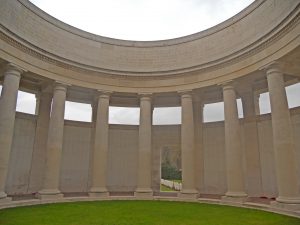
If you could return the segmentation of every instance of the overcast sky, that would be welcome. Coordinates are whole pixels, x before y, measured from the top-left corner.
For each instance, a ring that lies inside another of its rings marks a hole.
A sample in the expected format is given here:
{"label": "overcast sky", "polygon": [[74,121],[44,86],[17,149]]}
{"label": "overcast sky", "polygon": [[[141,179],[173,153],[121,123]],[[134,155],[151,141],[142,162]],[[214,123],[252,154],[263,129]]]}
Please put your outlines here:
{"label": "overcast sky", "polygon": [[[32,0],[30,1],[53,16],[71,25],[86,31],[100,35],[114,38],[130,40],[158,40],[174,38],[191,34],[204,30],[221,22],[231,17],[239,12],[254,1],[252,0],[87,0],[83,1],[65,0]],[[125,108],[110,107],[110,123],[117,123],[138,124],[139,116],[139,108],[123,109]],[[154,109],[153,124],[172,124],[180,123],[181,117],[181,107],[172,108]],[[66,102],[65,119],[90,121],[91,115],[91,106],[86,104],[82,104]],[[206,122],[210,121],[223,120],[224,116],[223,103],[217,103],[204,106],[204,119]],[[35,107],[35,99],[33,95],[19,92],[17,107],[17,111],[30,113],[34,113]],[[290,107],[300,106],[300,85],[298,84],[287,88],[288,99]],[[261,95],[260,102],[261,114],[270,113],[270,107],[269,98],[268,93]],[[243,116],[241,102],[238,100],[239,113],[240,117]]]}
{"label": "overcast sky", "polygon": [[104,36],[121,39],[134,40],[157,40],[174,38],[198,32],[215,25],[231,17],[253,2],[253,0],[87,0],[83,1],[65,0],[32,0],[30,1],[51,15],[71,25],[86,31]]}

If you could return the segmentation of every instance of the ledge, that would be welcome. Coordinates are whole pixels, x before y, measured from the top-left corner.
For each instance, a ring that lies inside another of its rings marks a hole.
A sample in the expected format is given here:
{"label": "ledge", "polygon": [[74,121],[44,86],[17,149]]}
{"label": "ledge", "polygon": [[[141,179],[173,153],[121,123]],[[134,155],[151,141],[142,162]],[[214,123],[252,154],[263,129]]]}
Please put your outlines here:
{"label": "ledge", "polygon": [[[219,199],[203,198],[193,199],[187,200],[189,199],[181,199],[177,197],[152,196],[154,197],[148,200],[162,201],[160,200],[169,201],[192,202],[204,203],[221,205],[238,207],[255,209],[285,215],[300,218],[300,212],[285,210],[274,208],[267,204],[255,203],[251,202],[239,203],[233,203],[223,202]],[[94,201],[102,201],[125,200],[144,200],[146,199],[141,199],[134,196],[110,196],[104,199],[99,198],[87,197],[66,197],[58,199],[52,200],[42,200],[38,199],[22,200],[17,200],[6,203],[0,204],[0,209],[19,207],[23,206],[27,206],[47,204],[60,203],[71,202]]]}
{"label": "ledge", "polygon": [[[256,16],[263,17],[264,9],[269,9],[270,1],[259,0],[255,2],[239,14],[215,27],[199,33],[176,39],[153,42],[137,42],[112,39],[90,34],[65,24],[48,15],[27,1],[19,0],[14,3],[6,3],[12,12],[16,10],[17,6],[21,6],[20,17],[27,15],[29,30],[25,32],[21,22],[16,17],[17,25],[7,21],[4,14],[0,26],[1,40],[33,57],[55,66],[75,72],[90,74],[100,73],[104,77],[112,76],[116,78],[127,76],[147,79],[159,76],[175,75],[180,76],[185,73],[214,71],[246,60],[266,49],[271,45],[279,43],[282,38],[287,35],[297,26],[299,19],[299,4],[290,4],[282,10],[275,8],[277,10],[272,16],[276,21],[267,21],[264,28],[247,29],[244,19],[250,24],[258,23]],[[33,36],[28,34],[38,32],[36,26],[40,24],[42,30],[44,25],[53,32]],[[234,40],[235,45],[230,47],[225,45],[232,45],[232,38],[240,33],[244,35],[240,39]],[[81,46],[81,48],[75,51],[74,46]],[[251,30],[250,34],[244,34],[247,30]],[[48,36],[46,42],[44,36]],[[67,42],[70,38],[73,42]],[[245,62],[242,68],[246,67]],[[251,14],[251,18],[247,17]]]}

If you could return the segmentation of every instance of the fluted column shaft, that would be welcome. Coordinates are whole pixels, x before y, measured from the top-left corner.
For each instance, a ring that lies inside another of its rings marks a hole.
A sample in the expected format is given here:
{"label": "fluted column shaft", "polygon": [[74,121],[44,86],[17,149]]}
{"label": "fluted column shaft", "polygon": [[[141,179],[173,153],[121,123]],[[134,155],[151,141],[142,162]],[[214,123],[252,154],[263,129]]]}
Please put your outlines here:
{"label": "fluted column shaft", "polygon": [[95,127],[95,133],[93,153],[92,160],[92,166],[91,187],[89,195],[95,197],[108,197],[107,186],[107,162],[108,158],[109,124],[109,109],[110,93],[105,92],[101,92],[98,97]]}
{"label": "fluted column shaft", "polygon": [[278,193],[279,195],[276,200],[283,203],[300,203],[297,172],[296,167],[295,147],[293,138],[292,127],[285,89],[283,75],[280,69],[277,64],[272,64],[266,68],[268,85],[270,95],[271,109],[272,120],[273,136],[273,141],[275,156],[276,169]]}
{"label": "fluted column shaft", "polygon": [[224,110],[225,122],[225,144],[226,166],[227,188],[226,197],[232,198],[232,201],[235,197],[236,199],[246,197],[243,173],[242,159],[241,136],[240,137],[241,131],[240,124],[238,116],[237,104],[236,99],[236,93],[231,83],[227,83],[223,85]]}
{"label": "fluted column shaft", "polygon": [[22,70],[19,68],[9,63],[5,72],[3,85],[0,102],[0,163],[0,199],[6,199],[7,195],[5,192],[5,187],[8,170],[8,166],[14,131],[14,127],[15,115],[17,99],[18,91]]}
{"label": "fluted column shaft", "polygon": [[152,113],[151,96],[148,94],[141,94],[140,101],[140,116],[139,133],[139,137],[138,168],[138,176],[136,193],[135,194],[142,197],[147,195],[150,196],[152,195],[151,182],[151,163],[152,141]]}
{"label": "fluted column shaft", "polygon": [[46,152],[47,146],[47,142],[49,126],[50,116],[52,97],[52,93],[44,91],[42,91],[39,95],[38,105],[36,105],[37,117],[37,123],[36,128],[34,145],[33,152],[30,175],[29,188],[29,192],[36,192],[42,189],[43,181],[43,177],[45,173]]}
{"label": "fluted column shaft", "polygon": [[185,92],[181,94],[182,115],[181,132],[181,148],[182,170],[182,186],[181,197],[196,197],[197,194],[195,176],[195,144],[194,127],[193,104],[193,100],[191,92]]}
{"label": "fluted column shaft", "polygon": [[50,198],[63,197],[59,189],[60,173],[61,161],[63,142],[64,118],[66,95],[67,87],[63,84],[57,83],[54,88],[52,107],[49,126],[47,145],[46,162],[45,175],[43,185],[43,189],[39,193],[40,198]]}

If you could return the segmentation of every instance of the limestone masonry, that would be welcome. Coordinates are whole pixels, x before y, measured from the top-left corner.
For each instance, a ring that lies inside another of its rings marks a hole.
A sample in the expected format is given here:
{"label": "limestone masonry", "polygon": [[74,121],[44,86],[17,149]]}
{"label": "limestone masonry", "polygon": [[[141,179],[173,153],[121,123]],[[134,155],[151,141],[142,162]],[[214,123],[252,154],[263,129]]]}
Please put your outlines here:
{"label": "limestone masonry", "polygon": [[[299,82],[300,76],[300,0],[257,0],[239,14],[220,24],[202,32],[171,40],[143,42],[112,39],[91,34],[70,26],[50,16],[26,0],[0,0],[0,82],[3,86],[0,101],[0,208],[22,205],[58,201],[106,199],[165,199],[191,201],[206,201],[265,209],[300,215],[300,108],[288,109],[285,86]],[[166,148],[181,150],[182,188],[178,194],[166,198],[160,191],[161,151]],[[108,120],[109,106],[140,106],[140,125],[109,125]],[[92,123],[64,120],[65,100],[91,104],[93,110]],[[152,115],[154,107],[165,107],[182,106],[182,125],[152,125]],[[36,116],[15,112],[18,89],[36,94],[38,105]],[[225,122],[203,123],[203,105],[224,100]],[[272,114],[259,115],[258,95],[268,91],[270,96]],[[243,104],[244,118],[238,119],[236,99],[241,98]],[[20,200],[21,196],[36,196],[28,200]]]}

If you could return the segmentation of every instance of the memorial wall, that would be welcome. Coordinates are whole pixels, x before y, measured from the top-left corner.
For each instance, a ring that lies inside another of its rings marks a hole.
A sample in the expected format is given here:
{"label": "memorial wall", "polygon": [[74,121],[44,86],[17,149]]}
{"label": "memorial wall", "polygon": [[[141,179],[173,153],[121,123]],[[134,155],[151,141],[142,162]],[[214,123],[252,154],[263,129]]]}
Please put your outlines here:
{"label": "memorial wall", "polygon": [[[87,193],[89,189],[90,161],[92,141],[91,137],[92,129],[91,124],[87,122],[65,121],[60,184],[60,189],[65,193],[71,192],[76,193],[83,192]],[[6,187],[7,193],[14,195],[30,194],[38,192],[42,182],[41,178],[31,173],[31,168],[33,163],[45,164],[45,160],[43,156],[34,162],[32,161],[36,120],[36,116],[22,113],[17,113],[13,145],[11,154],[8,181]],[[110,137],[107,178],[108,186],[108,190],[112,192],[134,192],[137,184],[136,177],[137,179],[138,126],[132,125],[110,125],[109,133]],[[223,195],[226,191],[225,156],[224,122],[210,122],[204,124],[203,143],[203,159],[204,173],[197,176],[203,176],[203,181],[201,193],[206,194],[214,194]],[[261,172],[261,178],[251,176],[247,170],[247,164],[253,162],[247,162],[245,154],[245,149],[243,146],[243,151],[245,179],[249,196],[255,196],[276,197],[277,193],[274,160],[274,153],[272,141],[272,131],[271,118],[270,114],[257,116],[259,143],[259,153],[260,159],[259,164]],[[152,184],[155,191],[159,191],[161,165],[160,164],[161,150],[165,147],[175,148],[180,148],[180,125],[153,125],[152,160]],[[296,135],[300,133],[300,108],[291,109],[293,126],[293,133]],[[300,181],[300,140],[295,137],[296,149],[296,154],[298,165],[298,177]],[[252,179],[261,179],[261,187],[256,187],[257,183],[250,184]],[[244,123],[243,119],[239,119],[243,128]]]}

